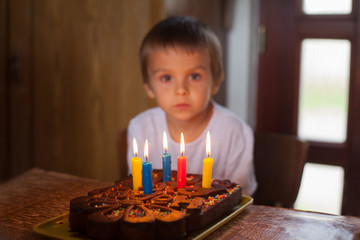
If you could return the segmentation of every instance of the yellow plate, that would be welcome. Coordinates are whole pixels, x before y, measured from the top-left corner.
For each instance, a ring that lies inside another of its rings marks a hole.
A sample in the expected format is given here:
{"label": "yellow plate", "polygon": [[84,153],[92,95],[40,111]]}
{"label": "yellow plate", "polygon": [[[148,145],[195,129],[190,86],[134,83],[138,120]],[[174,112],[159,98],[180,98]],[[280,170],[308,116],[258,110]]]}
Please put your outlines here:
{"label": "yellow plate", "polygon": [[[87,237],[70,229],[69,220],[69,211],[59,216],[49,219],[34,226],[33,229],[38,234],[55,239],[67,239],[71,240],[88,239]],[[253,203],[253,198],[252,198],[243,194],[242,201],[239,205],[235,206],[231,212],[221,218],[213,224],[203,230],[198,231],[187,237],[189,237],[194,240],[199,240],[204,238],[210,234],[239,214],[243,211],[250,205]]]}

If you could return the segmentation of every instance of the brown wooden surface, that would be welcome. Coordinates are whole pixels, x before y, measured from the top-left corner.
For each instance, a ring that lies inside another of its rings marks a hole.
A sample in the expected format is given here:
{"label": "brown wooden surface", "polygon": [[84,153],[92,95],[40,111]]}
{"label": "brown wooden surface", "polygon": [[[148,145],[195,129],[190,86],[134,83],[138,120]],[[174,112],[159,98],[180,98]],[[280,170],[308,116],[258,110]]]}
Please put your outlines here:
{"label": "brown wooden surface", "polygon": [[101,182],[85,178],[82,178],[66,174],[42,170],[37,168],[34,168],[16,178],[5,183],[0,186],[0,239],[41,239],[32,230],[33,226],[38,223],[61,214],[69,211],[69,200],[77,196],[87,195],[88,190],[107,186],[111,186],[112,182]]}
{"label": "brown wooden surface", "polygon": [[[39,169],[31,169],[31,170],[10,181],[0,185],[0,239],[43,239],[31,230],[35,224],[59,215],[68,211],[69,205],[69,201],[76,196],[85,195],[88,191],[98,187],[107,186],[112,183],[108,182],[106,183],[55,172],[50,172]],[[289,209],[253,205],[248,207],[245,211],[206,238],[209,239],[319,239],[347,239],[352,240],[359,239],[360,235],[360,218],[355,217],[339,216],[291,210]]]}
{"label": "brown wooden surface", "polygon": [[241,214],[232,221],[213,233],[208,239],[251,239],[255,240],[262,239],[275,239],[279,240],[290,239],[310,239],[314,240],[335,239],[346,239],[351,240],[360,239],[360,218],[330,215],[317,213],[298,211],[288,209],[269,207],[257,205],[252,205],[242,214]]}

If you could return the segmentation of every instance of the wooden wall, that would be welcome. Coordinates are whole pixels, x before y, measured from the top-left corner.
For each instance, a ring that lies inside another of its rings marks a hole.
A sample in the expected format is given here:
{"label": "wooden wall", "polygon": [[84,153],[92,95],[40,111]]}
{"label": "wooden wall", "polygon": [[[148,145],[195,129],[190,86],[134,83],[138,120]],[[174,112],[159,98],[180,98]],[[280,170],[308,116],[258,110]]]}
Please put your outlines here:
{"label": "wooden wall", "polygon": [[53,1],[39,0],[34,2],[34,46],[34,115],[34,140],[37,144],[34,149],[35,165],[47,169],[54,169],[79,175],[108,180],[116,179],[126,169],[120,169],[117,148],[119,132],[126,127],[130,118],[151,105],[144,93],[138,63],[138,49],[142,38],[151,26],[162,17],[160,13],[153,15],[153,8],[161,8],[161,5],[153,1],[144,0],[140,1],[120,1],[116,0],[106,1],[65,1],[61,0]]}
{"label": "wooden wall", "polygon": [[163,2],[159,0],[145,0],[129,1],[109,0],[105,1],[93,0],[66,1],[62,0],[1,0],[1,7],[1,26],[6,26],[0,30],[3,34],[0,40],[2,79],[0,87],[1,94],[1,144],[1,179],[5,180],[21,173],[32,167],[36,167],[106,180],[113,180],[126,173],[126,169],[119,164],[118,141],[120,131],[126,127],[130,118],[136,114],[154,105],[144,94],[138,61],[138,51],[141,40],[152,25],[163,17]]}

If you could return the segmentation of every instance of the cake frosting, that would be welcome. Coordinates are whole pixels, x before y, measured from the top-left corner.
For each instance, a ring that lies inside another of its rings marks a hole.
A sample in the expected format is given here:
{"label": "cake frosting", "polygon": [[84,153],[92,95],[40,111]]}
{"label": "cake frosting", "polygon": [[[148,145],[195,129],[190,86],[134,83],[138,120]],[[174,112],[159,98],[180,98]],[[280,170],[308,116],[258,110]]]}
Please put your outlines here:
{"label": "cake frosting", "polygon": [[158,170],[153,170],[153,193],[149,194],[144,194],[141,190],[137,191],[132,190],[132,176],[116,181],[114,185],[107,187],[90,191],[87,196],[81,196],[71,199],[69,219],[71,229],[94,239],[179,239],[195,231],[208,226],[217,219],[233,209],[232,208],[240,203],[242,199],[242,189],[239,185],[228,180],[213,180],[210,188],[202,188],[201,185],[202,176],[197,174],[188,174],[185,188],[177,189],[175,180],[176,172],[172,171],[173,181],[162,182],[162,171]]}

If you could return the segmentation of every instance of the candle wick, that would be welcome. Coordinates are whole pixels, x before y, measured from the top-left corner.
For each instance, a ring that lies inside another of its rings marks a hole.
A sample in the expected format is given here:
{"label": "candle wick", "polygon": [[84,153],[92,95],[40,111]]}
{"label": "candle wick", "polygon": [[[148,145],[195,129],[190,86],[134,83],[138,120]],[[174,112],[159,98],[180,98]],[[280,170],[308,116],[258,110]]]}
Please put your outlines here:
{"label": "candle wick", "polygon": [[167,149],[165,149],[165,154],[167,154]]}
{"label": "candle wick", "polygon": [[145,160],[146,158],[146,162],[148,162],[148,158],[146,156]]}
{"label": "candle wick", "polygon": [[137,153],[135,153],[135,157],[137,157]]}
{"label": "candle wick", "polygon": [[210,155],[208,152],[208,155],[207,153],[209,159]]}

